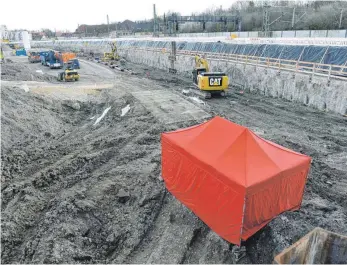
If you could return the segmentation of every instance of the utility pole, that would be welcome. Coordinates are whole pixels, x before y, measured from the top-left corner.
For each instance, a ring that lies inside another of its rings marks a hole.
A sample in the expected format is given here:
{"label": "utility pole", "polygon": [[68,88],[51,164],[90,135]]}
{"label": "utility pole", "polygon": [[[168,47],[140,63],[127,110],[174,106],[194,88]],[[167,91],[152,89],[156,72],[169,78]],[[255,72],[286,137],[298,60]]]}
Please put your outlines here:
{"label": "utility pole", "polygon": [[163,21],[163,26],[164,24],[163,29],[164,36],[167,36],[167,25],[166,16],[164,12]]}
{"label": "utility pole", "polygon": [[265,2],[263,6],[263,27],[264,37],[270,37],[268,36],[269,34],[269,11],[270,5],[269,5]]}
{"label": "utility pole", "polygon": [[110,32],[109,31],[109,17],[107,13],[107,24],[108,34],[108,36]]}
{"label": "utility pole", "polygon": [[339,29],[341,29],[342,23],[343,13],[343,9],[341,9],[340,16],[339,25]]}
{"label": "utility pole", "polygon": [[158,37],[157,28],[158,28],[157,26],[157,22],[156,7],[154,3],[153,6],[153,37]]}
{"label": "utility pole", "polygon": [[295,8],[296,10],[295,5],[293,9],[292,20],[292,24],[291,28],[293,29],[295,24]]}
{"label": "utility pole", "polygon": [[118,36],[118,27],[117,23],[118,25],[117,21],[115,24],[116,34],[116,39]]}

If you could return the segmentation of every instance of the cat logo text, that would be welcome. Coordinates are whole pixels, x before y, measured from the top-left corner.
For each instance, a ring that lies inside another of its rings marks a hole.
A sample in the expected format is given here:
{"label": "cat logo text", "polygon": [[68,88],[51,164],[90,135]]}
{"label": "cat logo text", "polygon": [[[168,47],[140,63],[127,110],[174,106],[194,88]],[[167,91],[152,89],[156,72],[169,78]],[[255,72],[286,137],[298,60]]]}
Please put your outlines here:
{"label": "cat logo text", "polygon": [[212,86],[221,86],[222,84],[222,77],[210,77],[209,80],[209,85]]}

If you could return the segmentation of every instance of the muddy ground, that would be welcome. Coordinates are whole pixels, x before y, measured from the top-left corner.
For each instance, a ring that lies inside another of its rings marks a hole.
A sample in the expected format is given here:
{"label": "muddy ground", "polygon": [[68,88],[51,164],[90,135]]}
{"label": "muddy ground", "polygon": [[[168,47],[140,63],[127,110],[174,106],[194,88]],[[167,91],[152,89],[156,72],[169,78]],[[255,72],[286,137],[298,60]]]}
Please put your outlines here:
{"label": "muddy ground", "polygon": [[[317,226],[347,235],[347,118],[336,114],[318,111],[303,105],[253,94],[232,92],[227,98],[215,98],[201,104],[191,98],[181,95],[180,90],[190,85],[190,80],[170,75],[163,71],[127,63],[136,75],[120,72],[86,61],[82,61],[81,82],[62,87],[52,93],[56,87],[46,87],[51,83],[58,83],[50,79],[31,78],[30,74],[40,70],[49,77],[57,73],[38,64],[30,64],[24,59],[12,58],[15,63],[3,65],[2,71],[16,73],[7,76],[5,80],[15,80],[2,83],[1,92],[2,174],[1,178],[2,202],[2,231],[1,258],[3,263],[271,263],[275,255]],[[215,115],[219,115],[250,128],[263,137],[294,150],[311,156],[313,160],[301,210],[280,215],[243,244],[244,257],[237,258],[235,247],[217,236],[193,214],[168,193],[160,177],[160,132],[185,127],[199,123]],[[139,100],[142,90],[173,95],[186,103],[195,114],[180,120],[165,109],[164,102],[154,107]],[[30,75],[29,81],[47,81],[38,87],[37,83],[28,83],[28,93],[19,83]],[[85,90],[76,86],[89,86],[102,83],[112,86]],[[97,119],[109,107],[109,111],[99,123],[95,124]],[[121,117],[122,109],[129,105],[131,110]]]}

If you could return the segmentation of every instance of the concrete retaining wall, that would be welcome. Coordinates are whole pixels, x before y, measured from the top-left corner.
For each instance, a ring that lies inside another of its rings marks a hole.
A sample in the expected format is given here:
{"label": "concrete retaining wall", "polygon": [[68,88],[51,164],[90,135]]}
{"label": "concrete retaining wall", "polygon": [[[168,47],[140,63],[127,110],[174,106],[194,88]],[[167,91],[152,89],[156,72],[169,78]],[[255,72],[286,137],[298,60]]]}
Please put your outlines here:
{"label": "concrete retaining wall", "polygon": [[[328,82],[328,77],[315,76],[284,71],[280,72],[274,69],[237,63],[214,60],[209,60],[211,71],[225,71],[228,75],[232,83],[243,86],[246,91],[256,91],[266,96],[282,98],[287,100],[294,101],[314,107],[320,110],[327,110],[339,113],[344,115],[347,114],[347,82],[333,79]],[[128,61],[143,64],[161,69],[166,70],[170,67],[170,62],[168,58],[168,54],[148,51],[128,51],[123,54]],[[175,67],[179,74],[190,76],[194,62],[194,57],[186,55],[178,55],[175,63]]]}

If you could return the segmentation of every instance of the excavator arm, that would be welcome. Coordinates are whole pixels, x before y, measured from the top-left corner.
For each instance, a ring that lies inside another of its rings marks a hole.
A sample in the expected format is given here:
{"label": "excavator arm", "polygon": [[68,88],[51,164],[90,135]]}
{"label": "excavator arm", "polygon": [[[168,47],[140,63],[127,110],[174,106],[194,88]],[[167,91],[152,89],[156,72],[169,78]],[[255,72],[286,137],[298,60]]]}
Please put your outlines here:
{"label": "excavator arm", "polygon": [[116,43],[115,41],[110,44],[111,46],[111,50],[114,60],[119,60],[118,50],[117,49]]}
{"label": "excavator arm", "polygon": [[200,56],[196,55],[195,58],[195,68],[205,68],[207,73],[208,71],[209,73],[209,66],[207,60],[203,58]]}

